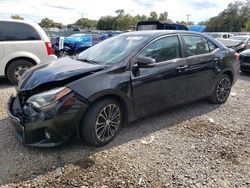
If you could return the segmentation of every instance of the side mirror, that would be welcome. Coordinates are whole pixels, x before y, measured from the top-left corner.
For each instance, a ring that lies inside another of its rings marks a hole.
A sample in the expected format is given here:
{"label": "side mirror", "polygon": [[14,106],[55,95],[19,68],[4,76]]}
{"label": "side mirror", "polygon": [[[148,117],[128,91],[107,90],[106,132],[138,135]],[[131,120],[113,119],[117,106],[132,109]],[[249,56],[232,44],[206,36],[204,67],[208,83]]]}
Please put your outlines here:
{"label": "side mirror", "polygon": [[155,59],[148,57],[144,57],[140,56],[138,57],[137,58],[137,67],[140,68],[148,68],[153,67],[157,64],[156,63]]}

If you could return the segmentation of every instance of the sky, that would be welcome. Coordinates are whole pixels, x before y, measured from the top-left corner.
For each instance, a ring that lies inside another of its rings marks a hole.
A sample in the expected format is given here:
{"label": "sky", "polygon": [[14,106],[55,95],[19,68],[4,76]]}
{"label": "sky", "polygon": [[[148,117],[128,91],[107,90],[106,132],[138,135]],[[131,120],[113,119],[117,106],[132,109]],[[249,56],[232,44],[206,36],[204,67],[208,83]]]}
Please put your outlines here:
{"label": "sky", "polygon": [[65,24],[74,23],[78,18],[85,17],[92,19],[97,19],[105,15],[116,15],[115,11],[119,9],[124,9],[126,13],[133,15],[142,14],[149,15],[151,11],[155,11],[159,13],[166,11],[169,15],[169,18],[174,21],[187,21],[187,15],[190,14],[189,20],[197,23],[200,21],[204,21],[216,15],[225,9],[230,2],[234,0],[0,0],[0,18],[5,19],[17,14],[22,16],[26,20],[34,21],[38,23],[43,18],[47,17],[61,23]]}

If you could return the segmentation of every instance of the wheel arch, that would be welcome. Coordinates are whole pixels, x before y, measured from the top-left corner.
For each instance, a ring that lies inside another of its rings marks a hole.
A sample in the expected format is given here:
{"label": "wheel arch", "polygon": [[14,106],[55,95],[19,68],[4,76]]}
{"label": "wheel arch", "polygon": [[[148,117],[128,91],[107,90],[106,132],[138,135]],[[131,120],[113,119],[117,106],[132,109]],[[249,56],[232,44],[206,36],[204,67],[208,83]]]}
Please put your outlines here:
{"label": "wheel arch", "polygon": [[225,74],[229,76],[231,80],[232,84],[234,80],[234,76],[232,71],[228,70],[224,71],[223,74]]}
{"label": "wheel arch", "polygon": [[29,57],[28,57],[22,56],[24,57],[17,57],[12,59],[8,61],[5,67],[5,71],[4,72],[6,77],[7,75],[7,71],[11,63],[12,63],[18,60],[26,60],[30,62],[34,65],[38,64],[37,63],[35,60]]}
{"label": "wheel arch", "polygon": [[119,102],[122,108],[123,113],[124,117],[123,119],[123,123],[127,123],[127,121],[129,117],[129,105],[126,99],[120,95],[116,93],[117,94],[113,93],[108,93],[101,95],[97,97],[93,97],[91,100],[90,108],[91,104],[98,102],[99,100],[103,100],[109,98],[113,99]]}

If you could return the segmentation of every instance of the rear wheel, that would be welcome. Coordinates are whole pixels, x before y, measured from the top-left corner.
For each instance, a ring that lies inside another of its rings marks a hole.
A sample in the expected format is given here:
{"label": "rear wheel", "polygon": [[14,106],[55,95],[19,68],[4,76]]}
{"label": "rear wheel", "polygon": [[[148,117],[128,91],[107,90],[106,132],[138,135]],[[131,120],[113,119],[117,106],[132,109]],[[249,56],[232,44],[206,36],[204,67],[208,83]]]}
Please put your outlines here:
{"label": "rear wheel", "polygon": [[216,104],[222,104],[226,102],[229,96],[231,91],[232,83],[231,78],[227,75],[225,74],[224,73],[218,81],[216,85],[215,89],[213,93],[210,97],[210,101]]}
{"label": "rear wheel", "polygon": [[16,85],[18,84],[18,82],[25,71],[29,69],[29,68],[33,66],[33,62],[32,64],[30,61],[23,59],[22,60],[20,59],[21,60],[16,60],[11,63],[8,67],[6,73],[8,75],[6,75],[10,82]]}
{"label": "rear wheel", "polygon": [[118,131],[122,123],[122,111],[121,106],[118,101],[117,101],[113,99],[101,99],[93,104],[88,110],[85,114],[80,128],[81,134],[84,140],[91,144],[95,146],[101,146],[105,145],[111,141],[114,138]]}

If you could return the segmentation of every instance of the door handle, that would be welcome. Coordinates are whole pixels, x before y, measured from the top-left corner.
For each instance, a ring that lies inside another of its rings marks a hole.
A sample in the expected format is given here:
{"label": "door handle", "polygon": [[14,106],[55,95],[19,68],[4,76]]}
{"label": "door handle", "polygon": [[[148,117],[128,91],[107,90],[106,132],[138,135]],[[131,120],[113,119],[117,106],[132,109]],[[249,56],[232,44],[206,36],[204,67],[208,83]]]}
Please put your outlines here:
{"label": "door handle", "polygon": [[180,72],[186,70],[188,67],[188,65],[183,65],[176,68],[176,70],[178,70]]}

